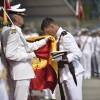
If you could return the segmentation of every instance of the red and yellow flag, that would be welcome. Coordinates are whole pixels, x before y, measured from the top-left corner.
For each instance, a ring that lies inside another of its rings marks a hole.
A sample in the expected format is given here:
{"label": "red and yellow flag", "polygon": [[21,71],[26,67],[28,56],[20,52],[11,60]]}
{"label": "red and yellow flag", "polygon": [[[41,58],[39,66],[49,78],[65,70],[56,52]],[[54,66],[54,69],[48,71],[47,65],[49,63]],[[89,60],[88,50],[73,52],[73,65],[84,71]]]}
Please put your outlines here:
{"label": "red and yellow flag", "polygon": [[[50,54],[52,51],[56,51],[56,42],[54,38],[55,37],[51,37],[47,44],[39,49],[35,51],[35,52],[37,56],[38,57],[34,60],[32,60],[32,64],[36,77],[37,78],[32,79],[30,85],[30,89],[33,90],[42,90],[48,88],[52,91],[54,90],[57,84],[58,73],[58,69],[57,62],[55,62],[51,60],[52,58]],[[35,37],[27,39],[30,43],[31,42],[39,40],[44,38],[46,36],[38,36],[40,37]]]}
{"label": "red and yellow flag", "polygon": [[84,15],[84,11],[81,0],[77,0],[76,3],[76,16],[79,21],[81,21],[83,19]]}
{"label": "red and yellow flag", "polygon": [[5,11],[4,11],[1,10],[0,12],[0,16],[3,17],[4,23],[5,24],[7,24],[8,20],[6,14],[6,12],[4,12],[7,11],[7,9],[10,9],[11,8],[10,4],[8,0],[0,0],[0,7],[3,7],[5,9]]}

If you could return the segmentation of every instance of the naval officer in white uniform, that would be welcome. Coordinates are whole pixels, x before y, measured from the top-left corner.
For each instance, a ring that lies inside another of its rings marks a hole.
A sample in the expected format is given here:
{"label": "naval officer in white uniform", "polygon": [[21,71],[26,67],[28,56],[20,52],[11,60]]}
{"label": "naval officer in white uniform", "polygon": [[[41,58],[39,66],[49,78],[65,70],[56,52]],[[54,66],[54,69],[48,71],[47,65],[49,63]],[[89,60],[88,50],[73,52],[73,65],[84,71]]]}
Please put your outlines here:
{"label": "naval officer in white uniform", "polygon": [[92,38],[89,34],[88,30],[84,29],[81,31],[81,34],[79,38],[80,49],[81,49],[83,55],[80,61],[81,61],[81,63],[83,66],[85,70],[83,77],[85,79],[90,79],[91,77],[91,63],[92,49]]}
{"label": "naval officer in white uniform", "polygon": [[[72,34],[64,30],[56,24],[54,20],[51,18],[45,18],[42,23],[41,25],[41,29],[45,34],[54,36],[55,37],[59,40],[60,37],[59,46],[59,50],[61,51],[65,50],[64,51],[66,50],[68,54],[67,54],[66,58],[67,57],[68,62],[72,62],[74,66],[76,78],[77,78],[77,87],[74,82],[74,81],[70,72],[67,64],[65,64],[65,66],[61,69],[60,74],[60,82],[64,84],[65,91],[67,96],[68,100],[82,100],[82,86],[83,74],[84,70],[82,65],[79,62],[80,57],[82,56],[82,52],[81,51],[78,47],[73,36],[71,35]],[[65,34],[61,35],[63,31],[67,34]]]}
{"label": "naval officer in white uniform", "polygon": [[[2,33],[2,41],[4,53],[8,64],[10,65],[8,66],[10,71],[11,77],[13,79],[13,83],[10,82],[10,86],[14,87],[13,88],[12,90],[13,90],[10,97],[10,100],[27,100],[29,91],[30,81],[33,78],[35,78],[35,75],[31,64],[31,60],[34,59],[35,59],[36,55],[35,56],[34,50],[36,50],[41,47],[45,45],[49,38],[49,37],[46,38],[36,42],[32,43],[27,43],[25,39],[24,38],[21,28],[21,27],[24,23],[23,16],[26,9],[21,9],[17,8],[11,9],[13,8],[9,9],[8,8],[8,13],[10,17],[14,24],[10,29],[11,30],[2,31],[5,33]],[[4,34],[5,34],[8,33],[6,38],[5,36],[4,38]]]}

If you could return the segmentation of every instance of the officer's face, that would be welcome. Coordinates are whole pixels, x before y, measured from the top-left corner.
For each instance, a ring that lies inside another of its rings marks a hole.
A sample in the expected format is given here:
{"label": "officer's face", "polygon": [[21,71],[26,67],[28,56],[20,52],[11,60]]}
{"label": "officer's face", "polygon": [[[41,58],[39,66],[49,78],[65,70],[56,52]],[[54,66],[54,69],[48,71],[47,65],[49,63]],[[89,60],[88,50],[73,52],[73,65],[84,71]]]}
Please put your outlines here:
{"label": "officer's face", "polygon": [[24,20],[23,16],[20,16],[19,14],[19,21],[17,21],[21,24],[19,25],[23,25],[24,24]]}
{"label": "officer's face", "polygon": [[46,28],[44,28],[44,33],[47,35],[55,36],[56,33],[55,28],[53,25],[51,25]]}
{"label": "officer's face", "polygon": [[14,16],[15,20],[19,26],[22,26],[24,23],[23,16],[17,15]]}

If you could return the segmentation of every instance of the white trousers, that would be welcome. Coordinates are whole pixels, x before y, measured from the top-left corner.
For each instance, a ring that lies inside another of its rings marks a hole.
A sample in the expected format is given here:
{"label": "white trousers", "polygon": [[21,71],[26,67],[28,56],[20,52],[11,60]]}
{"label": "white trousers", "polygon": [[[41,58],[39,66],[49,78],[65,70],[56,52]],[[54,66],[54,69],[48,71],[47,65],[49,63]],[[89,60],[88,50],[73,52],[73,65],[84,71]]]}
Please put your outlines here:
{"label": "white trousers", "polygon": [[8,100],[8,95],[6,89],[5,81],[2,79],[0,81],[0,100]]}
{"label": "white trousers", "polygon": [[81,59],[81,62],[85,70],[84,75],[83,74],[84,79],[88,79],[86,78],[90,79],[91,77],[91,55],[92,54],[88,53],[89,54],[83,53],[83,55]]}
{"label": "white trousers", "polygon": [[[98,66],[98,71],[100,74],[100,53],[98,52],[94,53],[96,54],[96,58]],[[97,72],[96,70],[95,72]]]}
{"label": "white trousers", "polygon": [[76,86],[74,81],[73,78],[70,79],[66,81],[64,81],[65,94],[66,94],[68,100],[82,100],[82,83],[83,77],[83,73],[80,74],[76,76],[77,80],[77,86]]}
{"label": "white trousers", "polygon": [[[10,83],[9,87],[10,85],[10,89],[9,100],[27,100],[28,99],[29,89],[30,84],[30,80],[21,80],[13,81],[13,80],[8,83]],[[12,83],[11,84],[11,82],[12,82]]]}

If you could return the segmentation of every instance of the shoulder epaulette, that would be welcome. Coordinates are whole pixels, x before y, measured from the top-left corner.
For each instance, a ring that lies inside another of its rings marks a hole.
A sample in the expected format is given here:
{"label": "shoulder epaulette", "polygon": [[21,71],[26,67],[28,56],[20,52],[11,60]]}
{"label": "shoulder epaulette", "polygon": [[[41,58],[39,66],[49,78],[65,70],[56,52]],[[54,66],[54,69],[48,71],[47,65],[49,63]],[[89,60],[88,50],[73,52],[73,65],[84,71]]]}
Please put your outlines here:
{"label": "shoulder epaulette", "polygon": [[12,29],[11,31],[12,35],[14,33],[16,33],[16,29]]}
{"label": "shoulder epaulette", "polygon": [[63,36],[67,35],[67,33],[68,32],[64,31],[61,33]]}

